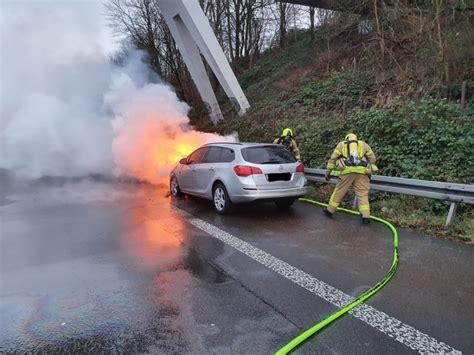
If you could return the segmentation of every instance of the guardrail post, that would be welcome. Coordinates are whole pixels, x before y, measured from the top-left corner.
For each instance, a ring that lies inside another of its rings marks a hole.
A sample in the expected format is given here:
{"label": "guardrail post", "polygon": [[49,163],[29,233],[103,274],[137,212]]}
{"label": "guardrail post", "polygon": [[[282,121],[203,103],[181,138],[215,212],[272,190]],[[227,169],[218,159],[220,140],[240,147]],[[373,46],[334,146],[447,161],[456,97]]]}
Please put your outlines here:
{"label": "guardrail post", "polygon": [[449,210],[448,215],[446,220],[445,227],[447,227],[451,225],[455,217],[458,204],[459,203],[451,202]]}
{"label": "guardrail post", "polygon": [[357,196],[355,196],[353,201],[352,208],[355,210],[357,208],[358,204],[358,200]]}

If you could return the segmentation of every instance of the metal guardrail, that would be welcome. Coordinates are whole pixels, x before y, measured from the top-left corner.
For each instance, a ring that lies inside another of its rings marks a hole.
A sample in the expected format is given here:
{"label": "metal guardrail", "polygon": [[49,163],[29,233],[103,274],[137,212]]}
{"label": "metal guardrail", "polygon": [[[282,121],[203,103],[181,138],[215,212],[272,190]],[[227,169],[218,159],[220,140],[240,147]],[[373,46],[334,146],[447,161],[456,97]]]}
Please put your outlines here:
{"label": "metal guardrail", "polygon": [[[453,222],[457,207],[459,203],[474,204],[474,185],[463,184],[443,182],[437,182],[425,180],[373,175],[371,179],[371,189],[381,191],[428,198],[441,200],[451,202],[445,226],[449,226]],[[305,168],[305,174],[308,180],[323,183],[327,183],[324,177],[326,169],[317,169]],[[336,184],[338,179],[332,176],[329,183]]]}

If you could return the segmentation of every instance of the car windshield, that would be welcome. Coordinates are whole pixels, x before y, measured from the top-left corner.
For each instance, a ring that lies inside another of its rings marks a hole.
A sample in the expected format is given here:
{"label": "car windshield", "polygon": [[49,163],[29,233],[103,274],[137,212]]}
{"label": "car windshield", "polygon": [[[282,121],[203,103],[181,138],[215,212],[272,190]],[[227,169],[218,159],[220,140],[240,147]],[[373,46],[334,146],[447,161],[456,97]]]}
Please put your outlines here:
{"label": "car windshield", "polygon": [[281,164],[292,163],[296,162],[294,155],[289,150],[282,146],[272,145],[267,146],[257,146],[245,148],[241,150],[242,155],[245,161],[252,163],[259,164]]}

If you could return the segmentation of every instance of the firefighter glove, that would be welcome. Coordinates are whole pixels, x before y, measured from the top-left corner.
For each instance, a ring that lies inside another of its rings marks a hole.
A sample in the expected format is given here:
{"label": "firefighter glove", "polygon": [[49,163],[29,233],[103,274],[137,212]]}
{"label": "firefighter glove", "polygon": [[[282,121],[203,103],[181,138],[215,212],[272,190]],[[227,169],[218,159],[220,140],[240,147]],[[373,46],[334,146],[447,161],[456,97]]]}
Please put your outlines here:
{"label": "firefighter glove", "polygon": [[325,179],[328,183],[330,180],[330,172],[331,174],[330,170],[327,170],[325,174]]}

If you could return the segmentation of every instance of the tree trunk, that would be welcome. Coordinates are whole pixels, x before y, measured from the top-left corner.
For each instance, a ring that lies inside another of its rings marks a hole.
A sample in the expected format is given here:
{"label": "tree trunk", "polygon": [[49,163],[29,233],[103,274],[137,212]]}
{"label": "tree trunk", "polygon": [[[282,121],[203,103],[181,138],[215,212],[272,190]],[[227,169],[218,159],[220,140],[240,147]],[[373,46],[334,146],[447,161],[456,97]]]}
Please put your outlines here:
{"label": "tree trunk", "polygon": [[373,1],[374,5],[374,14],[376,23],[377,35],[379,39],[380,51],[381,51],[382,61],[384,58],[385,50],[385,46],[383,34],[381,30],[380,22],[379,18],[378,9],[378,1],[376,0]]}
{"label": "tree trunk", "polygon": [[444,69],[444,82],[447,83],[449,82],[449,67],[446,61],[445,49],[444,46],[442,34],[441,22],[440,20],[442,8],[442,0],[433,0],[434,2],[436,14],[435,15],[437,29],[438,43],[440,55],[440,61]]}
{"label": "tree trunk", "polygon": [[286,17],[287,3],[281,2],[279,4],[280,19],[279,24],[279,43],[281,48],[285,47],[287,28],[287,22]]}
{"label": "tree trunk", "polygon": [[315,37],[315,9],[314,7],[310,7],[309,11],[310,21],[310,35],[311,41],[314,41]]}
{"label": "tree trunk", "polygon": [[227,35],[228,39],[229,51],[231,62],[233,62],[235,58],[234,55],[233,45],[232,34],[232,23],[231,25],[232,20],[231,19],[232,17],[230,9],[230,1],[232,0],[226,0],[226,4],[227,30]]}
{"label": "tree trunk", "polygon": [[242,28],[241,13],[241,1],[243,0],[236,0],[235,3],[235,9],[234,7],[235,15],[235,45],[234,60],[236,60],[240,59],[241,49],[241,38]]}

